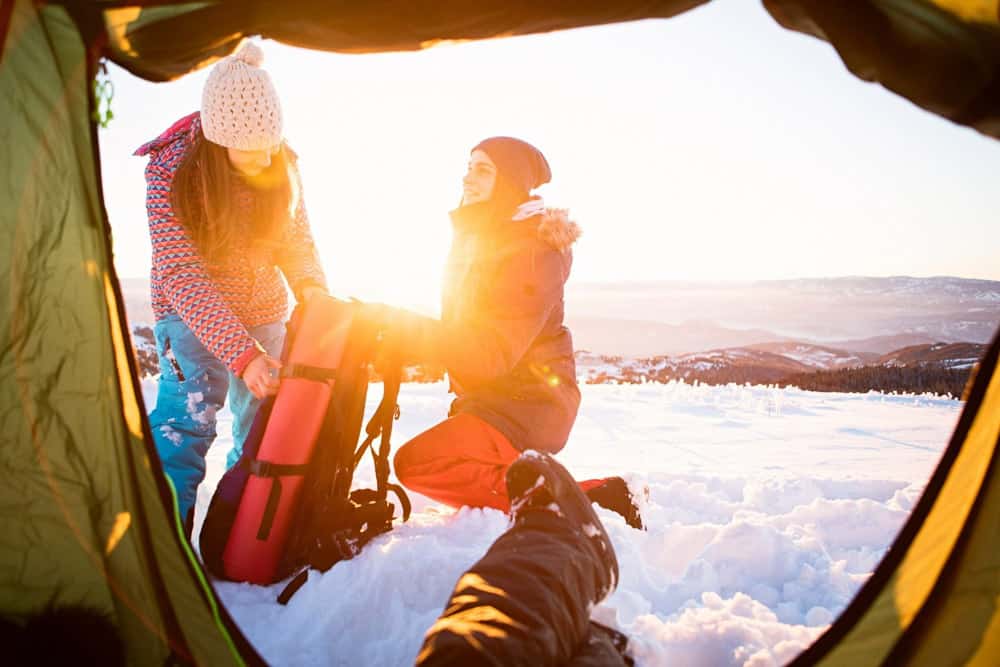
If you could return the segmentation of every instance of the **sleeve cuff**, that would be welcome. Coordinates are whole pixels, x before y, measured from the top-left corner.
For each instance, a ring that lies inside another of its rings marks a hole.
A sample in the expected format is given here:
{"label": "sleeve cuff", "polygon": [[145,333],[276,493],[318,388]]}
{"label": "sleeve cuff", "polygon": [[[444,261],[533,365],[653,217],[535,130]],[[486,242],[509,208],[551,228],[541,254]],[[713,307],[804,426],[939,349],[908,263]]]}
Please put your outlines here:
{"label": "sleeve cuff", "polygon": [[325,293],[329,293],[327,286],[319,281],[307,279],[297,283],[293,289],[293,293],[298,303],[303,303],[303,291],[308,288],[315,287],[322,289]]}
{"label": "sleeve cuff", "polygon": [[262,347],[254,340],[254,345],[243,352],[232,362],[230,368],[237,377],[241,377],[247,366],[251,361],[259,355],[264,353]]}

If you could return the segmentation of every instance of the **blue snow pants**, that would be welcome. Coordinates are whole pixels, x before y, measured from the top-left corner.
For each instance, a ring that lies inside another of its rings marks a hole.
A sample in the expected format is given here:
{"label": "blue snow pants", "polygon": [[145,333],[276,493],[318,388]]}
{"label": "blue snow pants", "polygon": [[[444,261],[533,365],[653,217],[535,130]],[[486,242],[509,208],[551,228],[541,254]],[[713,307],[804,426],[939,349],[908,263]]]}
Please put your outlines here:
{"label": "blue snow pants", "polygon": [[[180,516],[183,522],[195,504],[198,486],[205,477],[206,468],[205,457],[216,436],[216,416],[228,396],[233,419],[233,446],[227,457],[227,469],[236,464],[260,403],[241,380],[203,346],[192,331],[174,314],[157,322],[154,331],[159,359],[160,377],[155,407],[149,416],[149,422],[163,469],[175,488]],[[284,323],[278,322],[251,328],[249,332],[273,358],[279,358],[285,332]]]}

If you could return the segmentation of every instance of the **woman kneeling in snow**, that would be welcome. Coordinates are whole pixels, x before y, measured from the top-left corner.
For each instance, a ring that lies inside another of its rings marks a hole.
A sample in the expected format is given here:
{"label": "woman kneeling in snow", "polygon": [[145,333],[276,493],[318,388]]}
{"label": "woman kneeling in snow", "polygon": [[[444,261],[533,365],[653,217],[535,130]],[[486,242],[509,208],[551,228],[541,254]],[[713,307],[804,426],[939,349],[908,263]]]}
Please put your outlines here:
{"label": "woman kneeling in snow", "polygon": [[[490,507],[506,511],[511,507],[503,478],[509,466],[526,449],[557,453],[566,443],[580,404],[571,336],[564,322],[564,288],[572,263],[571,247],[581,232],[564,210],[548,209],[531,191],[549,181],[552,173],[543,154],[531,144],[509,137],[490,137],[471,150],[460,207],[452,212],[453,240],[446,267],[440,320],[401,316],[394,338],[386,347],[400,351],[404,361],[437,363],[447,368],[454,399],[448,419],[403,445],[395,457],[396,476],[406,487],[452,506]],[[583,481],[581,486],[593,500],[623,514],[637,528],[641,522],[623,481],[617,478]]]}

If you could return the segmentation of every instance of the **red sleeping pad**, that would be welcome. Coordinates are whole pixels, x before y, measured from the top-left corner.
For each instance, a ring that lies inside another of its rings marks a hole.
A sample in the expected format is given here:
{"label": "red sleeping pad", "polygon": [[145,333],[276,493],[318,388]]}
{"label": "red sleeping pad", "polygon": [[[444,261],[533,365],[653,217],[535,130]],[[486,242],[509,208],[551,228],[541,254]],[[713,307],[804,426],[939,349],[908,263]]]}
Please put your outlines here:
{"label": "red sleeping pad", "polygon": [[[226,577],[232,580],[263,584],[274,583],[288,537],[289,527],[297,509],[303,478],[301,474],[271,474],[265,476],[249,475],[223,555],[223,564]],[[307,464],[315,447],[331,396],[333,381],[321,382],[303,377],[283,377],[260,443],[256,459],[270,466],[297,466]],[[296,323],[294,339],[283,360],[285,367],[296,366],[336,369],[340,363],[356,309],[352,304],[329,299],[312,299],[301,312],[301,320]]]}

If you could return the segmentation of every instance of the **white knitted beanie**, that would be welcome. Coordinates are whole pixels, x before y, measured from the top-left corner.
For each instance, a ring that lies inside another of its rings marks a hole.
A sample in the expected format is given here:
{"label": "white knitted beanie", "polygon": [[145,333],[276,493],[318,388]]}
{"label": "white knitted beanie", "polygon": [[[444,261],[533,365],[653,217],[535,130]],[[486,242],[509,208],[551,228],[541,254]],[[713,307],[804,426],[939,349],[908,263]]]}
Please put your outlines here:
{"label": "white knitted beanie", "polygon": [[263,58],[263,51],[253,43],[248,42],[235,54],[224,58],[214,66],[204,87],[202,98],[201,115],[202,130],[208,140],[225,147],[246,150],[266,150],[282,142],[282,113],[277,93],[267,72],[260,68]]}

